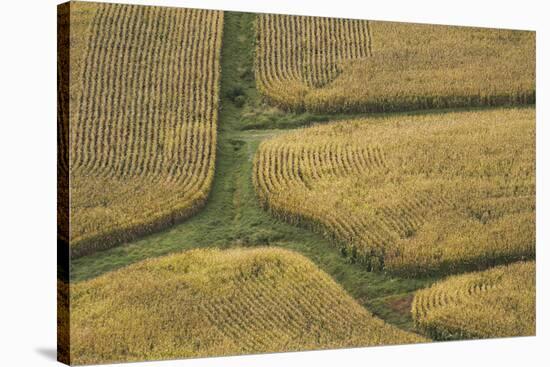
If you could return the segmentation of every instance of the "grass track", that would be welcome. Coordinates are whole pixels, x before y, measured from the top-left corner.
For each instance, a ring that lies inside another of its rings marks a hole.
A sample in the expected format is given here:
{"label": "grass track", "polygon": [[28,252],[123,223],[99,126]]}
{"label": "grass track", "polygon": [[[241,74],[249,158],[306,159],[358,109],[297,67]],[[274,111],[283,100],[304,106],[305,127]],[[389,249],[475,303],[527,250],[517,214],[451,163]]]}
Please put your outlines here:
{"label": "grass track", "polygon": [[393,324],[405,329],[412,329],[412,321],[407,303],[415,290],[429,285],[435,279],[408,279],[367,272],[358,264],[353,264],[341,255],[337,248],[322,237],[307,230],[289,225],[274,218],[260,208],[252,184],[252,158],[261,140],[283,132],[285,128],[292,128],[310,123],[346,117],[342,115],[287,114],[262,103],[253,78],[254,42],[254,14],[226,12],[225,16],[222,55],[221,96],[215,177],[208,201],[203,210],[185,222],[170,229],[115,248],[73,260],[71,264],[71,282],[79,282],[142,260],[192,248],[250,246],[277,246],[297,251],[310,259],[342,286],[352,296],[376,315]]}
{"label": "grass track", "polygon": [[[140,238],[144,234],[168,227],[196,213],[205,203],[213,179],[218,113],[219,68],[223,25],[223,12],[203,11],[191,9],[77,2],[71,5],[71,23],[77,27],[72,46],[86,49],[70,59],[81,67],[71,71],[70,141],[70,170],[71,220],[70,243],[71,257],[75,258]],[[97,189],[109,186],[109,190]]]}

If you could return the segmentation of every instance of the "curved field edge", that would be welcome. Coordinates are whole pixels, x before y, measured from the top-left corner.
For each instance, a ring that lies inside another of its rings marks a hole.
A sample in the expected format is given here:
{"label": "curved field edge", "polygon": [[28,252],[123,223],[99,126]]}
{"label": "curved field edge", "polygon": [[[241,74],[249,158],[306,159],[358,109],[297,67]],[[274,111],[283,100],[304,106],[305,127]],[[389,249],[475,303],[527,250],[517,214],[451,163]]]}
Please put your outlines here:
{"label": "curved field edge", "polygon": [[188,219],[203,209],[208,199],[213,179],[213,173],[207,177],[206,184],[208,190],[205,192],[197,192],[196,199],[173,207],[170,211],[158,211],[146,222],[121,227],[110,231],[100,235],[96,235],[90,238],[78,241],[69,247],[71,259],[76,259],[84,256],[88,256],[100,251],[106,250],[138,239],[144,236],[170,228]]}
{"label": "curved field edge", "polygon": [[257,21],[256,70],[257,88],[272,105],[290,111],[329,112],[392,112],[423,109],[513,105],[535,103],[535,32],[407,23],[285,15],[260,14]]}
{"label": "curved field edge", "polygon": [[336,283],[307,259],[293,252],[274,248],[220,250],[214,249],[194,250],[141,262],[83,283],[74,284],[71,289],[71,353],[75,363],[111,362],[239,354],[426,342],[425,338],[398,329],[373,316],[358,304]]}
{"label": "curved field edge", "polygon": [[[72,25],[71,61],[73,65],[71,83],[71,145],[70,149],[71,219],[70,253],[72,258],[84,256],[171,226],[193,215],[203,207],[211,189],[214,170],[217,125],[221,43],[223,32],[223,12],[177,8],[152,7],[118,4],[76,3],[71,3]],[[183,93],[188,88],[197,89],[195,93]],[[110,62],[115,58],[122,59],[120,63]],[[156,67],[142,68],[150,63]],[[192,47],[182,48],[188,42]],[[181,29],[194,30],[185,33]]]}
{"label": "curved field edge", "polygon": [[[407,330],[413,330],[410,307],[406,307],[414,291],[430,284],[438,278],[406,278],[378,272],[370,272],[363,266],[341,256],[338,250],[327,239],[316,233],[277,219],[259,207],[251,178],[253,157],[261,141],[284,133],[284,129],[308,125],[312,122],[345,119],[350,115],[325,115],[305,113],[288,113],[266,105],[255,87],[253,61],[255,40],[254,29],[255,14],[226,12],[224,16],[224,31],[220,99],[221,106],[215,176],[209,198],[203,210],[187,220],[163,231],[151,234],[116,247],[75,259],[71,263],[70,275],[72,284],[83,282],[143,260],[194,248],[252,246],[256,244],[283,247],[300,253],[308,258],[337,282],[359,303],[387,322]],[[431,115],[446,111],[422,111],[415,113]],[[244,96],[244,104],[240,104],[238,96]],[[408,116],[408,114],[392,114],[392,116]]]}
{"label": "curved field edge", "polygon": [[452,340],[535,335],[536,326],[535,321],[536,308],[535,299],[535,261],[530,261],[501,266],[484,271],[450,277],[434,284],[428,288],[416,292],[411,309],[416,329],[438,340]]}
{"label": "curved field edge", "polygon": [[529,108],[407,116],[389,116],[385,118],[344,121],[297,130],[263,142],[255,154],[253,180],[259,199],[265,208],[282,220],[310,228],[336,243],[344,255],[362,264],[369,270],[385,270],[401,276],[434,276],[482,269],[496,265],[535,257],[534,222],[535,209],[534,190],[534,110]]}

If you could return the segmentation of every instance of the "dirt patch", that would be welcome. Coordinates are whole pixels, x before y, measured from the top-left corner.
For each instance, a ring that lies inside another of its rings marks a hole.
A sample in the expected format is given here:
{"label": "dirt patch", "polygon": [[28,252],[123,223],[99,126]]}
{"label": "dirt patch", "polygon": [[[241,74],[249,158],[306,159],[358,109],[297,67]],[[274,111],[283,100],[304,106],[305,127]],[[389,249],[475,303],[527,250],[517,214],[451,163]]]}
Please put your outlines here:
{"label": "dirt patch", "polygon": [[414,296],[413,294],[408,294],[408,295],[392,299],[387,301],[387,304],[389,308],[393,311],[404,315],[405,314],[410,314],[411,306],[412,301]]}

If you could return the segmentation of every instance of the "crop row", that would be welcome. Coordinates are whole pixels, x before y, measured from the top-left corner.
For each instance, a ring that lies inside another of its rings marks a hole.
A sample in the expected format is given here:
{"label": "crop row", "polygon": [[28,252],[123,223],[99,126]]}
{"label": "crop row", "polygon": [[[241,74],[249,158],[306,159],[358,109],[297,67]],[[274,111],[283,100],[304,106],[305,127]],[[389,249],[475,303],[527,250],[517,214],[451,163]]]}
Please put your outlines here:
{"label": "crop row", "polygon": [[71,352],[77,364],[224,355],[242,353],[252,353],[420,342],[427,339],[398,329],[373,316],[358,304],[336,283],[307,259],[286,250],[259,248],[258,249],[196,250],[145,261],[85,282],[71,285]]}
{"label": "crop row", "polygon": [[203,205],[210,189],[214,168],[218,106],[219,70],[223,12],[174,8],[97,4],[76,4],[72,22],[78,27],[79,22],[89,22],[86,32],[77,33],[86,49],[82,56],[71,59],[79,73],[72,86],[75,98],[71,103],[70,135],[71,219],[71,252],[73,256],[81,256],[102,248],[106,248],[167,225],[190,215]]}
{"label": "crop row", "polygon": [[318,112],[382,112],[423,109],[523,104],[535,102],[535,36],[533,32],[359,20],[280,15],[259,15],[257,22],[256,77],[258,90],[272,103],[286,110],[304,110]]}
{"label": "crop row", "polygon": [[453,273],[484,268],[535,256],[534,113],[532,109],[505,110],[453,113],[418,116],[400,116],[382,119],[344,121],[299,130],[262,142],[255,157],[253,181],[261,203],[273,213],[287,221],[311,227],[337,243],[343,253],[372,270],[385,270],[405,276]]}
{"label": "crop row", "polygon": [[535,335],[535,262],[531,261],[496,267],[485,271],[450,277],[416,293],[412,306],[412,314],[417,328],[437,339],[455,339],[524,336]]}
{"label": "crop row", "polygon": [[342,60],[360,59],[369,56],[371,52],[369,22],[360,20],[349,20],[334,18],[325,18],[267,14],[257,16],[257,39],[256,76],[258,89],[274,103],[282,107],[295,106],[301,106],[309,89],[321,88],[331,82],[342,72],[341,65]]}

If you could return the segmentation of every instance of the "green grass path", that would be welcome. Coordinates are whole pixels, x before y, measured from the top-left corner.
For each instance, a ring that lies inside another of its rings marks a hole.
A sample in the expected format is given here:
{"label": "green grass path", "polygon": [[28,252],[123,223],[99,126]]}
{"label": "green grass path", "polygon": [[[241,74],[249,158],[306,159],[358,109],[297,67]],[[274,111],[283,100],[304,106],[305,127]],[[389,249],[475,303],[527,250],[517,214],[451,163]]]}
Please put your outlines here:
{"label": "green grass path", "polygon": [[277,246],[297,251],[310,259],[331,276],[359,302],[380,317],[404,329],[412,329],[412,323],[408,306],[413,291],[430,283],[431,279],[404,279],[365,271],[360,265],[351,263],[339,253],[336,247],[320,236],[305,229],[296,227],[277,220],[259,207],[252,183],[252,159],[259,142],[286,129],[345,116],[340,114],[335,116],[286,113],[265,105],[258,94],[253,77],[254,27],[254,14],[226,12],[222,53],[221,98],[215,178],[208,202],[202,211],[186,221],[170,229],[112,249],[74,260],[71,264],[71,281],[76,282],[91,278],[138,261],[188,249],[210,247],[227,248],[237,246]]}

